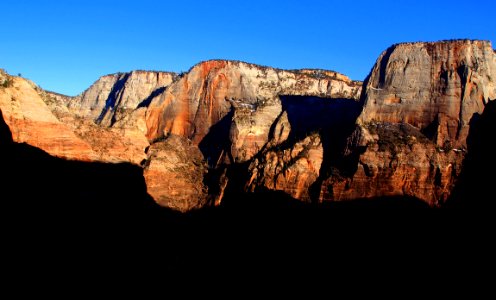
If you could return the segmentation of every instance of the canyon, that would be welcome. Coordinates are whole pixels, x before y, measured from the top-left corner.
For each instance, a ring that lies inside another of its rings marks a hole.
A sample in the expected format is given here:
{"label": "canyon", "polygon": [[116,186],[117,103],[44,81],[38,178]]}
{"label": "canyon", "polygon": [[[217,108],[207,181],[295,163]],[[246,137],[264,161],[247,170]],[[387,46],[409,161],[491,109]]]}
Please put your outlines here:
{"label": "canyon", "polygon": [[[79,96],[71,97],[44,90],[29,80],[0,71],[0,110],[6,133],[1,136],[2,155],[16,157],[10,144],[38,149],[58,162],[63,161],[114,166],[122,172],[130,171],[141,196],[145,194],[159,205],[175,211],[186,212],[226,205],[258,195],[281,195],[297,202],[319,205],[389,197],[399,202],[404,198],[415,199],[429,207],[446,207],[462,201],[457,193],[475,185],[478,165],[482,164],[478,152],[489,155],[487,145],[481,146],[480,132],[492,132],[493,101],[496,97],[496,55],[490,42],[473,40],[447,41],[394,44],[380,55],[367,78],[361,83],[334,71],[308,69],[298,70],[283,70],[236,61],[214,60],[199,63],[184,73],[137,71],[103,76]],[[95,197],[96,190],[81,183],[66,184],[67,202],[73,197],[82,201]],[[113,198],[114,206],[127,205],[118,201],[127,195],[122,192],[105,194],[105,198]],[[123,176],[122,181],[132,187],[131,178],[109,172],[110,176]],[[270,206],[271,197],[263,197],[257,204]],[[114,190],[119,190],[119,182],[112,178]]]}

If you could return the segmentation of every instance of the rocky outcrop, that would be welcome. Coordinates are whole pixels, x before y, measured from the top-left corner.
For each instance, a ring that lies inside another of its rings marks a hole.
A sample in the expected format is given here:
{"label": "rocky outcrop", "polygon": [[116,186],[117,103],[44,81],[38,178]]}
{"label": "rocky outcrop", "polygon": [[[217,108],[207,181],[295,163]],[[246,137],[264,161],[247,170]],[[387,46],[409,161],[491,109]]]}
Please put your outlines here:
{"label": "rocky outcrop", "polygon": [[171,135],[165,140],[152,144],[148,150],[148,158],[144,165],[144,176],[147,186],[147,191],[159,205],[165,206],[180,211],[188,211],[192,209],[204,207],[207,201],[207,188],[203,183],[207,168],[202,155],[198,148],[193,145],[187,138],[175,135]]}
{"label": "rocky outcrop", "polygon": [[367,198],[394,196],[411,196],[422,200],[433,206],[442,205],[448,198],[455,185],[458,176],[461,170],[464,154],[461,150],[444,149],[437,146],[416,128],[406,123],[387,123],[381,122],[358,127],[354,134],[350,139],[352,143],[351,147],[357,156],[352,175],[343,176],[338,168],[337,173],[324,180],[321,185],[319,199],[321,201],[338,201]]}
{"label": "rocky outcrop", "polygon": [[374,122],[408,123],[420,129],[440,147],[447,142],[451,143],[454,147],[466,147],[466,139],[471,118],[476,114],[482,113],[484,106],[489,100],[496,99],[496,58],[490,42],[485,41],[458,40],[432,43],[409,43],[394,45],[382,53],[374,66],[364,89],[364,110],[359,119],[363,124]]}
{"label": "rocky outcrop", "polygon": [[92,121],[81,116],[84,112],[76,113],[71,105],[72,101],[78,101],[78,99],[43,90],[28,80],[19,77],[11,76],[2,71],[0,75],[0,82],[9,82],[0,88],[0,106],[5,120],[12,132],[15,142],[23,142],[41,149],[52,155],[64,158],[88,161],[115,162],[129,162],[138,164],[148,157],[144,151],[149,144],[144,134],[145,130],[136,121],[141,113],[141,120],[144,125],[144,111],[133,111],[125,122],[118,123],[120,126],[109,127],[98,125]]}
{"label": "rocky outcrop", "polygon": [[60,157],[82,160],[113,162],[130,162],[143,168],[148,192],[160,205],[183,211],[221,204],[225,193],[278,191],[305,202],[339,201],[390,196],[409,196],[420,199],[432,206],[442,206],[451,195],[463,171],[464,160],[469,150],[467,138],[478,118],[490,101],[496,99],[496,56],[489,42],[459,40],[434,43],[410,43],[394,45],[381,54],[362,88],[362,84],[333,71],[315,70],[282,70],[234,61],[213,60],[199,63],[183,74],[138,71],[104,76],[79,97],[68,97],[43,90],[26,80],[0,73],[0,109],[15,142],[25,142]]}
{"label": "rocky outcrop", "polygon": [[68,102],[68,108],[78,116],[95,121],[97,123],[105,126],[109,126],[120,120],[140,107],[146,107],[153,97],[161,93],[176,79],[177,75],[169,72],[137,71],[126,73],[120,73],[103,76],[96,81],[92,86],[79,96],[75,97]]}
{"label": "rocky outcrop", "polygon": [[147,157],[144,151],[149,144],[142,130],[139,126],[139,122],[130,122],[139,119],[140,111],[135,111],[130,113],[125,123],[120,126],[114,126],[108,127],[97,124],[92,120],[84,118],[67,107],[75,98],[62,95],[35,87],[35,89],[56,118],[70,128],[78,137],[89,145],[93,151],[95,156],[93,160],[97,161],[117,163],[122,162],[130,162],[135,164],[139,164]]}
{"label": "rocky outcrop", "polygon": [[[395,196],[411,196],[422,200],[433,206],[441,206],[447,201],[456,185],[467,150],[466,146],[468,133],[473,120],[481,114],[487,102],[495,98],[495,84],[496,56],[489,42],[460,40],[435,43],[411,43],[395,45],[382,53],[367,79],[361,99],[363,109],[359,116],[351,112],[351,118],[340,118],[340,114],[348,114],[354,107],[336,106],[326,112],[328,119],[336,120],[335,126],[317,121],[317,126],[309,125],[317,120],[326,120],[318,115],[325,107],[316,108],[319,102],[307,102],[315,109],[301,121],[296,120],[309,112],[292,101],[285,111],[292,108],[298,112],[285,127],[283,121],[273,128],[282,133],[281,128],[291,128],[282,136],[293,135],[293,140],[285,152],[268,147],[249,166],[250,179],[247,184],[247,190],[254,191],[261,187],[273,190],[281,190],[298,199],[319,202]],[[294,139],[294,135],[306,136],[311,130],[319,127],[318,134],[322,143],[321,150],[314,152],[314,157],[320,157],[316,153],[323,152],[319,169],[300,163],[297,172],[291,172],[294,161],[288,153],[301,145],[301,139]],[[354,114],[358,117],[356,126],[349,126]],[[297,180],[304,173],[309,180]]]}
{"label": "rocky outcrop", "polygon": [[[231,118],[233,124],[230,136],[232,147],[230,151],[234,161],[240,162],[248,160],[267,143],[270,127],[283,110],[278,95],[300,95],[339,98],[353,98],[358,99],[361,89],[361,84],[350,80],[346,77],[333,72],[327,72],[315,70],[302,72],[280,70],[241,62],[227,61],[206,61],[195,66],[179,80],[170,86],[161,96],[154,99],[150,105],[146,116],[149,140],[157,139],[165,135],[172,134],[184,136],[192,140],[195,144],[199,144],[207,135],[212,127],[225,118]],[[231,117],[229,113],[235,113]]]}
{"label": "rocky outcrop", "polygon": [[[352,81],[339,73],[316,70],[296,71],[285,71],[238,62],[228,61],[208,61],[196,65],[180,79],[169,86],[160,96],[153,99],[146,113],[146,118],[148,131],[147,136],[151,143],[170,135],[182,136],[188,139],[201,150],[204,158],[212,170],[221,169],[226,165],[250,162],[256,154],[266,147],[270,140],[277,140],[281,142],[289,135],[290,124],[284,124],[284,106],[279,96],[287,95],[319,96],[329,98],[346,98],[355,103],[361,91],[361,83]],[[304,161],[295,162],[288,175],[273,187],[285,191],[292,189],[291,195],[308,197],[306,188],[318,173],[318,158],[314,158],[312,150],[312,156],[308,161],[316,166],[317,170],[304,170]],[[223,175],[213,182],[214,187],[208,192],[212,203],[220,203],[225,186],[229,180]],[[146,182],[153,181],[158,190],[168,191],[172,189],[172,183],[165,181],[159,173],[147,173]],[[254,188],[258,182],[269,183],[268,177],[250,185]],[[274,170],[263,170],[264,174],[275,176]],[[172,200],[158,202],[171,207]],[[291,186],[298,181],[299,187]],[[279,133],[274,134],[273,126]],[[161,176],[155,180],[152,176]],[[279,185],[284,181],[285,187]],[[310,142],[304,141],[305,146]],[[161,181],[163,187],[158,186]]]}
{"label": "rocky outcrop", "polygon": [[0,109],[2,112],[3,118],[9,127],[12,134],[13,141],[19,143],[25,143],[42,149],[52,155],[64,158],[88,161],[97,160],[97,156],[89,144],[77,136],[69,126],[59,121],[37,91],[36,86],[27,80],[1,72],[0,75],[0,81],[2,85],[0,88]]}
{"label": "rocky outcrop", "polygon": [[254,159],[249,168],[250,176],[246,189],[251,192],[255,192],[260,188],[283,191],[294,198],[309,202],[311,202],[310,187],[318,178],[323,159],[323,149],[319,134],[313,134],[289,147],[273,147],[264,151]]}
{"label": "rocky outcrop", "polygon": [[321,187],[320,200],[340,200],[399,195],[413,196],[423,200],[434,206],[442,205],[450,196],[462,168],[462,163],[466,153],[467,138],[473,119],[482,113],[487,102],[496,98],[496,88],[494,80],[496,73],[496,56],[489,42],[460,40],[434,43],[411,43],[395,45],[382,53],[367,80],[363,95],[364,108],[358,120],[359,125],[351,141],[358,156],[355,174],[347,177],[332,176],[324,181]]}

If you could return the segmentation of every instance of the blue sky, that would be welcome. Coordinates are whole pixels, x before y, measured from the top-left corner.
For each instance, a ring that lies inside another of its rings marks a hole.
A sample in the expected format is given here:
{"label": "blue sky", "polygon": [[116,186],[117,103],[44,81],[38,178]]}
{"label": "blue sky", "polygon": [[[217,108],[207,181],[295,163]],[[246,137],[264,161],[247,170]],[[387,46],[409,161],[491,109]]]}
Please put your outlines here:
{"label": "blue sky", "polygon": [[218,58],[239,60],[282,68],[319,68],[336,70],[358,80],[363,80],[382,51],[394,43],[412,41],[431,41],[456,38],[485,39],[496,43],[495,0],[479,1],[422,1],[357,1],[310,0],[262,1],[195,1],[189,0],[160,1],[142,0],[30,1],[16,0],[2,3],[0,13],[0,67],[12,74],[20,73],[46,89],[74,96],[90,86],[100,75],[137,69],[172,71],[178,72],[187,70],[199,61]]}

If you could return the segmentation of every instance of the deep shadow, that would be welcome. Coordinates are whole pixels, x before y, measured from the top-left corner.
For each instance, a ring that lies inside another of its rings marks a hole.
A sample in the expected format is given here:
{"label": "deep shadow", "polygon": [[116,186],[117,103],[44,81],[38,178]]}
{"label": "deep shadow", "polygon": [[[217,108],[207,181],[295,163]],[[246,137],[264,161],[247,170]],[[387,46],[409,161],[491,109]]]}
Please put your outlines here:
{"label": "deep shadow", "polygon": [[395,46],[391,46],[385,51],[384,55],[381,60],[380,64],[379,77],[379,86],[376,88],[383,88],[386,84],[385,79],[386,73],[386,69],[389,62],[390,57],[394,50],[395,50]]}
{"label": "deep shadow", "polygon": [[0,150],[1,152],[3,148],[6,151],[7,147],[11,147],[13,143],[13,140],[11,132],[9,128],[5,122],[3,118],[3,114],[1,110],[0,111],[0,146],[1,146]]}
{"label": "deep shadow", "polygon": [[209,170],[204,179],[204,184],[208,187],[209,195],[220,195],[219,183],[223,180],[224,173],[229,166],[227,165],[232,165],[234,161],[231,152],[230,130],[234,114],[234,110],[232,107],[231,110],[218,122],[212,126],[206,136],[201,141],[198,146],[209,166]]}
{"label": "deep shadow", "polygon": [[467,153],[462,166],[462,171],[452,195],[446,204],[448,208],[467,209],[471,211],[483,212],[493,214],[496,202],[494,198],[494,184],[496,181],[496,165],[493,136],[496,131],[496,101],[492,100],[487,103],[482,114],[474,114],[470,122],[470,130],[467,139]]}
{"label": "deep shadow", "polygon": [[85,241],[98,242],[107,246],[114,238],[155,236],[158,232],[172,238],[180,215],[167,209],[159,207],[147,193],[141,167],[127,163],[114,164],[68,160],[54,157],[35,147],[22,143],[13,143],[10,130],[0,114],[0,161],[1,169],[0,196],[1,216],[11,230],[16,230],[18,235],[28,239],[42,238],[46,240],[79,243]]}
{"label": "deep shadow", "polygon": [[159,87],[150,94],[147,98],[140,102],[136,108],[137,109],[143,107],[148,107],[152,100],[156,97],[161,94],[165,91],[167,87]]}
{"label": "deep shadow", "polygon": [[[106,100],[104,108],[101,113],[100,116],[96,119],[96,123],[101,123],[101,122],[109,110],[111,110],[115,107],[117,103],[116,102],[122,92],[122,90],[131,73],[125,73],[123,77],[118,80],[113,86]],[[113,123],[116,120],[112,120]]]}
{"label": "deep shadow", "polygon": [[225,154],[228,155],[231,164],[233,162],[232,157],[229,156],[230,155],[231,151],[230,132],[232,121],[234,114],[234,110],[233,108],[218,122],[212,126],[207,134],[201,141],[198,146],[204,157],[207,161],[210,167],[215,168],[217,165],[221,156]]}
{"label": "deep shadow", "polygon": [[436,115],[434,120],[428,125],[425,128],[421,129],[421,132],[427,137],[431,140],[434,141],[437,139],[437,136],[439,124],[439,120],[437,115]]}
{"label": "deep shadow", "polygon": [[[401,258],[403,249],[420,248],[425,244],[438,253],[443,251],[439,246],[445,245],[451,223],[446,223],[444,218],[438,219],[439,211],[430,209],[416,199],[394,198],[368,199],[314,206],[302,203],[281,192],[264,190],[253,194],[234,189],[227,190],[226,199],[221,206],[182,214],[158,207],[146,192],[141,168],[130,164],[112,164],[69,161],[54,157],[32,146],[12,142],[10,130],[0,117],[1,206],[3,254],[12,265],[2,265],[4,272],[19,270],[23,272],[37,270],[36,280],[43,280],[47,269],[56,274],[50,280],[56,280],[57,286],[70,282],[74,288],[87,288],[87,282],[82,286],[74,286],[73,275],[91,274],[91,278],[107,282],[109,277],[129,280],[144,275],[133,270],[137,266],[182,279],[192,280],[191,276],[206,275],[198,280],[212,277],[212,272],[224,272],[230,276],[247,274],[252,271],[264,274],[284,274],[299,275],[320,270],[339,272],[364,267],[376,261],[382,269],[384,260]],[[229,169],[231,179],[236,182],[236,175],[243,177],[242,169]]]}
{"label": "deep shadow", "polygon": [[356,127],[356,121],[362,109],[362,104],[352,99],[341,98],[333,99],[313,97],[295,96],[281,96],[281,100],[283,108],[287,113],[291,128],[288,144],[293,144],[297,141],[301,140],[312,133],[318,133],[321,138],[324,151],[324,160],[321,169],[321,176],[328,178],[331,166],[339,169],[343,172],[353,173],[344,159],[344,151],[349,137],[354,131]]}
{"label": "deep shadow", "polygon": [[321,184],[326,179],[331,175],[348,176],[352,176],[356,171],[359,152],[355,151],[345,155],[346,146],[349,138],[356,128],[356,121],[362,109],[362,103],[354,100],[345,98],[331,99],[314,97],[292,96],[281,96],[281,100],[283,108],[288,114],[288,119],[291,125],[291,133],[286,144],[291,145],[304,138],[312,133],[318,133],[321,138],[323,149],[323,160],[317,181],[310,188],[313,202],[317,202]]}

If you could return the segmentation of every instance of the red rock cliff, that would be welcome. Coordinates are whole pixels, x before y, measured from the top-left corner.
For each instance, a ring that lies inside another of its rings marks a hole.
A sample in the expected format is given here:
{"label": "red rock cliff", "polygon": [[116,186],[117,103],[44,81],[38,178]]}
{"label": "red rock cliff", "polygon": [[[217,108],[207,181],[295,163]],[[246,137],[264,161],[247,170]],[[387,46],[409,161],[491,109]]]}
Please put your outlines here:
{"label": "red rock cliff", "polygon": [[485,103],[490,100],[496,99],[496,57],[490,42],[484,41],[458,40],[432,43],[409,43],[394,45],[382,53],[374,66],[364,89],[364,110],[359,120],[363,123],[375,122],[408,123],[426,132],[441,147],[447,140],[455,147],[464,147],[471,118],[476,114],[481,114]]}
{"label": "red rock cliff", "polygon": [[399,195],[413,196],[423,200],[432,205],[442,205],[451,194],[462,168],[462,163],[467,151],[467,138],[472,120],[482,113],[487,102],[496,98],[496,56],[489,41],[456,40],[433,43],[409,43],[392,46],[380,55],[366,83],[363,95],[364,108],[358,119],[359,127],[351,140],[354,146],[361,149],[356,172],[351,176],[345,178],[329,177],[322,185],[320,199],[344,200],[349,199]]}
{"label": "red rock cliff", "polygon": [[0,88],[0,109],[2,112],[4,120],[9,127],[12,134],[13,142],[26,143],[44,150],[50,154],[58,157],[88,161],[97,159],[97,155],[92,149],[90,145],[75,134],[71,127],[60,121],[53,113],[38,91],[38,88],[32,83],[22,78],[8,75],[0,70],[0,82],[2,85]]}
{"label": "red rock cliff", "polygon": [[[483,111],[487,102],[496,99],[496,56],[489,42],[460,40],[435,43],[411,43],[395,45],[382,53],[366,81],[363,92],[362,85],[336,72],[317,70],[286,71],[239,62],[221,60],[202,62],[183,75],[160,72],[136,72],[104,76],[79,97],[68,97],[43,91],[24,79],[0,73],[0,110],[16,141],[28,143],[57,156],[75,159],[114,162],[126,161],[142,165],[149,194],[161,205],[184,211],[221,202],[226,189],[236,183],[244,191],[273,190],[282,191],[301,201],[336,201],[387,196],[414,196],[434,206],[444,204],[457,182],[467,150],[467,139],[472,119]],[[231,180],[233,166],[242,173],[235,181]]]}
{"label": "red rock cliff", "polygon": [[333,72],[328,72],[316,70],[296,71],[286,71],[239,62],[229,61],[206,61],[195,66],[179,80],[171,85],[161,96],[153,99],[148,109],[146,119],[148,131],[147,136],[150,140],[155,140],[165,135],[172,134],[184,136],[192,140],[196,144],[200,143],[214,125],[233,112],[231,137],[232,147],[231,151],[236,161],[245,161],[251,158],[268,140],[269,129],[282,110],[278,95],[304,95],[309,96],[358,98],[361,90],[361,83],[349,80],[346,76]]}

